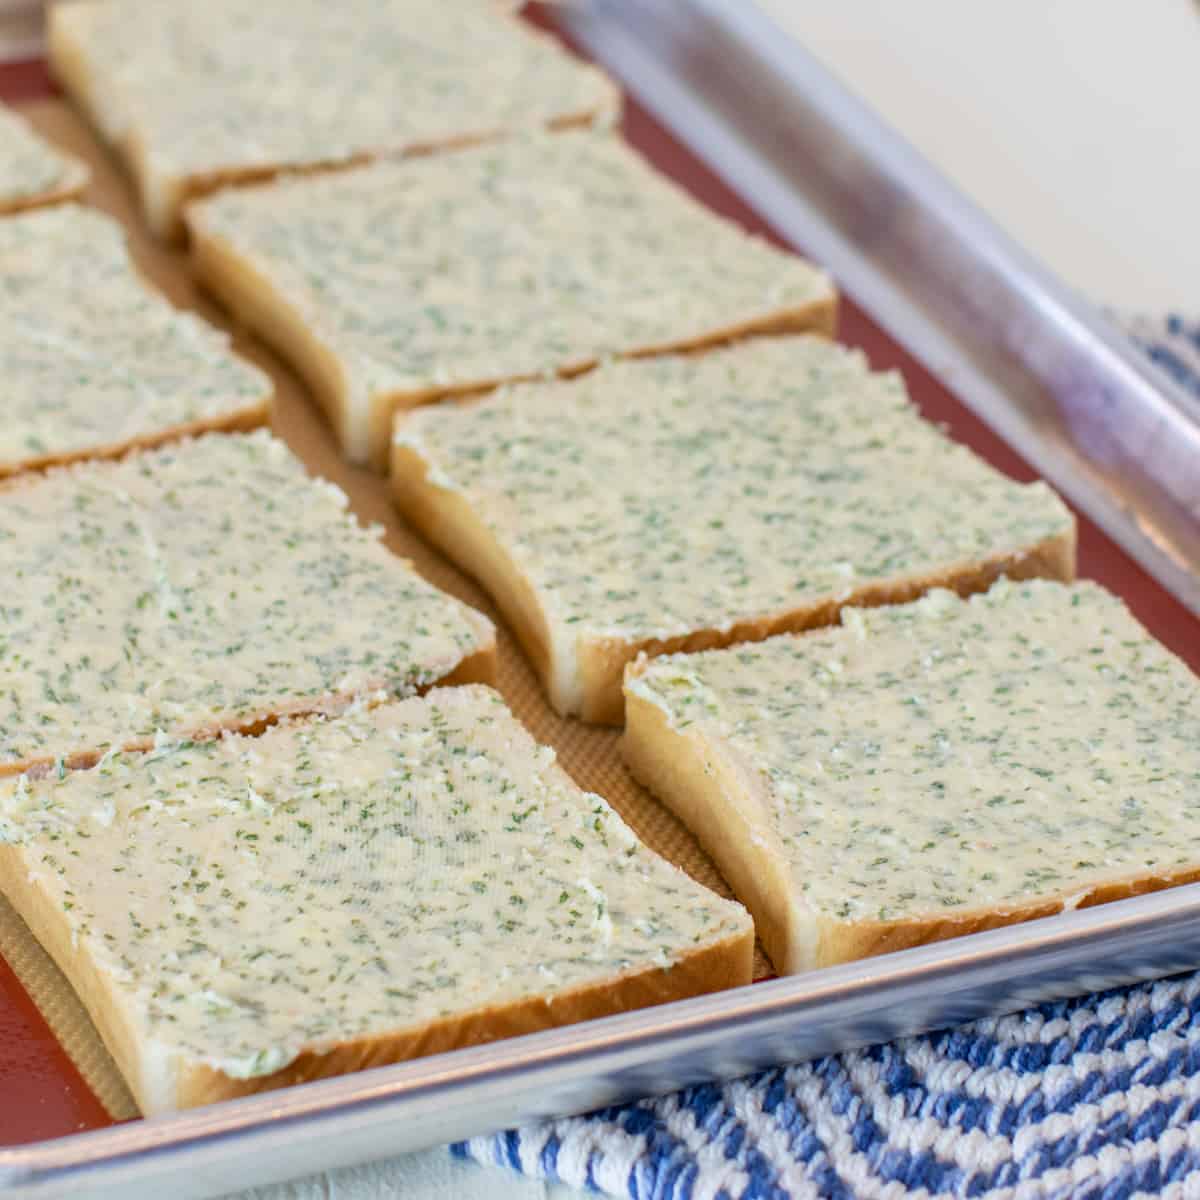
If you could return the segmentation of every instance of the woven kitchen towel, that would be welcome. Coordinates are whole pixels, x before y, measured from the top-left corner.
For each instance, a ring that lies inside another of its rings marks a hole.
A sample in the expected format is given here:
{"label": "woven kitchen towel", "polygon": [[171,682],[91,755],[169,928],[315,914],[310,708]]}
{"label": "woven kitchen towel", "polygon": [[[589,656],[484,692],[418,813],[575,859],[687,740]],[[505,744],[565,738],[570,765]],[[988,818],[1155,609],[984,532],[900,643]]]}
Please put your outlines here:
{"label": "woven kitchen towel", "polygon": [[923,1189],[935,1195],[1124,1197],[1188,1180],[1200,1195],[1200,975],[1072,1002],[1048,1005],[1030,1012],[767,1073],[728,1085],[697,1087],[672,1096],[456,1146],[457,1153],[555,1180],[643,1200],[893,1196]]}
{"label": "woven kitchen towel", "polygon": [[1200,318],[1190,320],[1179,314],[1171,314],[1164,319],[1133,318],[1125,322],[1126,328],[1132,338],[1164,372],[1186,391],[1200,398]]}
{"label": "woven kitchen towel", "polygon": [[[910,1195],[1115,1198],[1164,1193],[1200,1197],[1200,974],[1068,1002],[763,1074],[726,1085],[700,1086],[671,1096],[459,1144],[455,1154],[541,1177],[639,1200],[763,1200],[792,1197],[890,1197]],[[1184,389],[1200,398],[1200,321],[1176,317],[1125,322],[1131,337]]]}

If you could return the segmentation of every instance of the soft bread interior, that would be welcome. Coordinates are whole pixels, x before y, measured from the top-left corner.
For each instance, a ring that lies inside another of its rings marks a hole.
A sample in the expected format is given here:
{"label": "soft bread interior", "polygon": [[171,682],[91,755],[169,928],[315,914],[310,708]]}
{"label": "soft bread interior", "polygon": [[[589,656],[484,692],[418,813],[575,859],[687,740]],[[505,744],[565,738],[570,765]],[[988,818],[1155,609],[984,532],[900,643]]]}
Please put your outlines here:
{"label": "soft bread interior", "polygon": [[354,437],[355,419],[342,365],[334,352],[315,337],[296,309],[221,238],[208,234],[200,223],[191,226],[191,261],[199,283],[222,301],[235,318],[260,335],[297,370],[324,408],[344,451],[352,461],[361,462],[367,457],[368,446]]}
{"label": "soft bread interior", "polygon": [[652,700],[636,692],[636,666],[631,669],[626,694],[627,723],[621,742],[621,754],[635,778],[658,798],[685,824],[713,859],[736,896],[751,912],[759,939],[778,974],[792,973],[816,965],[819,918],[809,910],[792,882],[789,869],[765,811],[765,799],[745,764],[736,763],[700,737],[673,729],[666,712]]}
{"label": "soft bread interior", "polygon": [[532,584],[520,573],[463,494],[431,484],[428,478],[428,464],[413,447],[397,443],[393,449],[391,483],[396,503],[404,518],[429,542],[480,582],[505,617],[559,712],[564,710],[570,698],[563,694],[549,629]]}

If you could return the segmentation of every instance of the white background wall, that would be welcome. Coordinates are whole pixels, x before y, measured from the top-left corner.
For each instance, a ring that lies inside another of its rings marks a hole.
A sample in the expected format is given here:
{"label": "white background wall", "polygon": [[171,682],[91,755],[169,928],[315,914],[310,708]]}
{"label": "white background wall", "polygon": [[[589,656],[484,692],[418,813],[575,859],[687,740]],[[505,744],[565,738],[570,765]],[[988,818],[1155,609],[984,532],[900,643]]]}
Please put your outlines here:
{"label": "white background wall", "polygon": [[1200,4],[1195,0],[757,0],[757,4],[822,60],[1041,259],[1093,299],[1125,310],[1200,312]]}

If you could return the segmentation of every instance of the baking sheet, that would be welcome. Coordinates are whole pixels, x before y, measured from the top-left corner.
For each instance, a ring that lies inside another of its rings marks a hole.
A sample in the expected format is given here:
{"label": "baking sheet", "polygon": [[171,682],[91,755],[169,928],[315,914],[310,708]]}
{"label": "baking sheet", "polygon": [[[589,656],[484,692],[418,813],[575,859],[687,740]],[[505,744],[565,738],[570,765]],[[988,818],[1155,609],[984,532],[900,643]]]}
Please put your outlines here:
{"label": "baking sheet", "polygon": [[[204,1159],[213,1171],[235,1172],[238,1160],[278,1176],[440,1140],[534,1115],[558,1113],[785,1060],[992,1011],[1001,994],[1012,1007],[1047,994],[1067,994],[1166,969],[1167,957],[1177,970],[1198,953],[1188,936],[1197,899],[1177,893],[1053,919],[1053,931],[1028,926],[835,970],[679,1005],[452,1056],[455,1065],[432,1059],[282,1093],[161,1126],[156,1121],[129,1126],[131,1138],[104,1143],[105,1179],[132,1183],[136,1174],[144,1195],[156,1195],[147,1170],[183,1175],[200,1142],[223,1134]],[[683,829],[629,780],[614,753],[616,733],[563,723],[542,704],[525,663],[508,653],[501,684],[511,700],[526,688],[537,711],[514,704],[537,737],[557,746],[568,771],[612,800],[644,839],[712,886],[720,880]],[[487,610],[477,591],[415,540],[404,543],[381,480],[341,463],[320,415],[267,353],[242,340],[239,348],[284,380],[280,411],[284,434],[313,470],[340,483],[360,518],[384,522],[393,548],[401,547],[437,582]],[[864,347],[876,368],[900,367],[925,415],[948,424],[952,433],[1017,478],[1033,475],[1021,459],[852,304],[844,306],[841,340]],[[1089,523],[1081,524],[1080,571],[1121,593],[1156,634],[1200,669],[1200,624]],[[5,1086],[5,1063],[0,1058],[0,1144],[50,1137],[106,1122],[81,1082],[56,1066],[57,1045],[45,1050],[37,1095],[46,1115]],[[771,233],[746,205],[632,104],[625,123],[626,136],[662,168],[717,209],[759,232]],[[37,105],[30,115],[48,135],[89,158],[96,168],[95,203],[132,219],[123,181],[70,114],[53,103]],[[135,235],[134,246],[143,267],[178,303],[197,301],[177,256]],[[38,1174],[49,1194],[72,1194],[78,1163],[102,1151],[79,1145],[40,1154]],[[80,1040],[71,1051],[94,1078],[104,1065],[88,1064]],[[24,1133],[7,1139],[6,1117],[18,1113]],[[764,1041],[765,1014],[775,1012],[779,1033]],[[374,1119],[366,1112],[373,1098],[387,1105]],[[194,305],[210,319],[217,311],[201,301]],[[593,746],[572,745],[574,728]],[[59,1105],[56,1090],[71,1094],[71,1104]],[[6,1177],[0,1161],[0,1188],[21,1176]],[[105,1100],[119,1110],[119,1096],[106,1091]],[[1107,961],[1116,950],[1125,955],[1119,965]],[[284,1130],[293,1117],[306,1125]],[[1096,963],[1080,976],[1079,963]]]}

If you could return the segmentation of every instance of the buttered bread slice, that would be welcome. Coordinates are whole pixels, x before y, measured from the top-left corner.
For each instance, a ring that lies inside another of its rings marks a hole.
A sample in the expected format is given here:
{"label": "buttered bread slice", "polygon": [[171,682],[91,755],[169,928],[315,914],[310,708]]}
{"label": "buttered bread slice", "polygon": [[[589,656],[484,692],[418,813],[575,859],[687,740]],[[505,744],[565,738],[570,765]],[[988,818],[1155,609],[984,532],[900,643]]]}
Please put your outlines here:
{"label": "buttered bread slice", "polygon": [[71,199],[81,194],[89,181],[89,170],[83,162],[53,146],[34,131],[16,112],[0,104],[0,216]]}
{"label": "buttered bread slice", "polygon": [[1074,522],[1068,510],[1045,485],[1014,483],[919,417],[897,374],[871,374],[861,356],[815,337],[756,341],[709,355],[609,364],[575,381],[523,386],[467,406],[438,406],[397,419],[392,480],[400,509],[415,526],[491,592],[538,670],[555,709],[594,721],[621,721],[623,666],[638,655],[707,648],[830,623],[844,604],[907,601],[935,584],[976,591],[1002,573],[1070,578],[1074,569]]}
{"label": "buttered bread slice", "polygon": [[999,584],[965,601],[942,590],[906,606],[843,612],[841,628],[693,655],[675,655],[631,666],[626,679],[627,723],[622,750],[632,771],[690,827],[753,915],[765,948],[780,973],[823,966],[1200,879],[1200,680],[1138,625],[1119,600],[1092,584],[1068,586],[1041,580]]}
{"label": "buttered bread slice", "polygon": [[142,280],[131,260],[121,226],[93,209],[69,205],[0,221],[0,475],[84,458],[117,456],[129,450],[212,429],[250,429],[269,418],[272,384],[266,375],[232,353],[227,335],[190,313],[178,310]]}
{"label": "buttered bread slice", "polygon": [[572,56],[554,39],[522,23],[510,11],[515,5],[471,0],[215,0],[179,5],[152,0],[89,0],[51,7],[48,25],[48,57],[55,76],[105,138],[120,152],[134,176],[146,218],[156,234],[168,238],[182,234],[181,209],[186,200],[225,185],[268,177],[282,170],[339,166],[385,154],[421,152],[468,143],[523,129],[583,124],[619,110],[619,92],[603,73]]}
{"label": "buttered bread slice", "polygon": [[151,1114],[528,1032],[751,981],[753,925],[742,907],[717,897],[645,848],[599,796],[582,792],[487,687],[439,689],[427,696],[321,721],[279,726],[254,739],[237,737],[106,759],[93,771],[0,787],[0,886],[77,989],[144,1113]]}
{"label": "buttered bread slice", "polygon": [[386,467],[393,410],[519,378],[578,372],[602,358],[702,346],[751,333],[832,327],[835,298],[829,278],[805,261],[775,249],[697,204],[613,137],[587,131],[516,139],[469,151],[222,194],[189,208],[194,263],[202,281],[297,367],[323,402],[348,457]]}
{"label": "buttered bread slice", "polygon": [[109,463],[90,463],[17,479],[0,491],[0,535],[4,566],[0,652],[0,774],[58,763],[87,766],[113,747],[149,747],[163,736],[196,736],[226,728],[248,728],[282,714],[335,708],[381,690],[404,696],[444,679],[490,679],[495,632],[486,618],[428,584],[346,511],[346,496],[331,484],[308,478],[299,460],[264,430],[249,434],[211,434]]}

